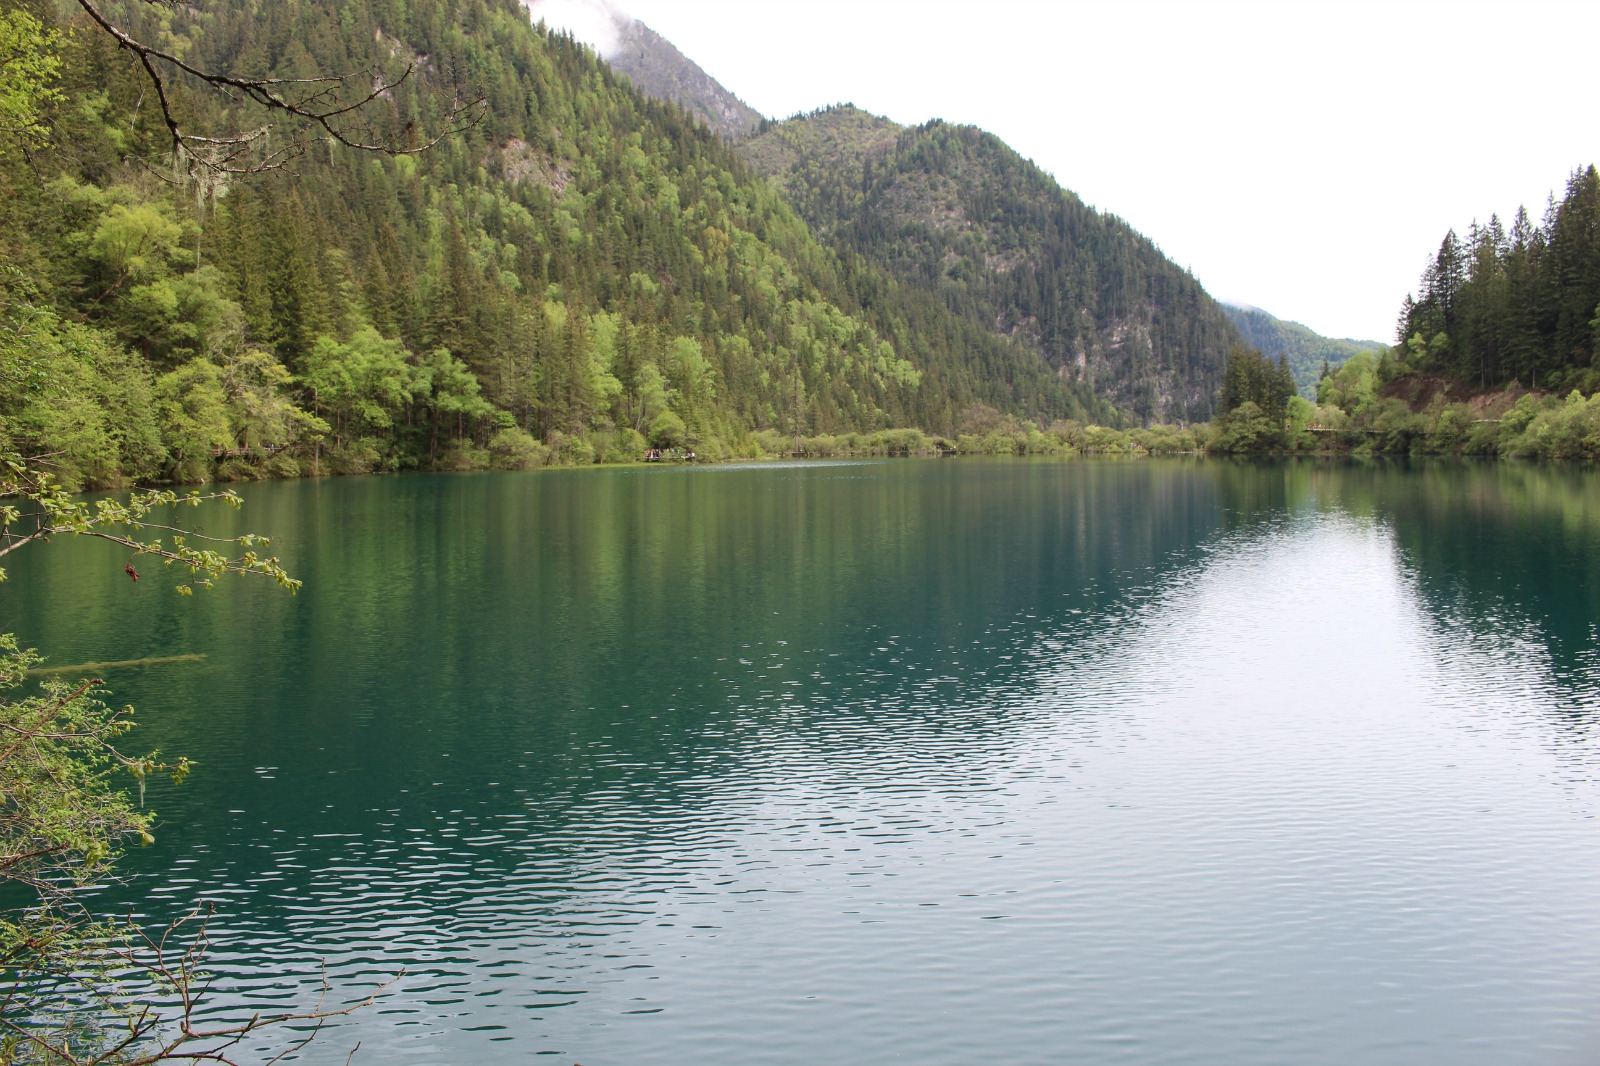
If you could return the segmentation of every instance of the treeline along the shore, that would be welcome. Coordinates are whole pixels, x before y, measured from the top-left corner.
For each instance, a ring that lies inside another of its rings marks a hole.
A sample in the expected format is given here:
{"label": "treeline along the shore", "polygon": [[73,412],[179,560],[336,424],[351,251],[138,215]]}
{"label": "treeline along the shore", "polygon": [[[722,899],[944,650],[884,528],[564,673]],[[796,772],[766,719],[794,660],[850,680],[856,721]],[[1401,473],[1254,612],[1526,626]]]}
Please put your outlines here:
{"label": "treeline along the shore", "polygon": [[1484,225],[1473,224],[1464,241],[1451,231],[1422,277],[1419,297],[1404,299],[1394,346],[1356,355],[1337,369],[1325,367],[1314,404],[1266,386],[1267,370],[1252,353],[1236,351],[1230,358],[1219,420],[1209,438],[1214,449],[1234,451],[1295,450],[1517,456],[1562,459],[1600,460],[1600,173],[1592,166],[1573,172],[1559,201],[1553,195],[1540,225],[1520,209],[1508,232],[1495,215]]}
{"label": "treeline along the shore", "polygon": [[1600,368],[1594,363],[1600,345],[1600,176],[1592,165],[1571,175],[1561,200],[1552,197],[1541,224],[1534,225],[1525,209],[1519,209],[1508,232],[1496,215],[1485,225],[1472,224],[1464,241],[1453,231],[1447,234],[1423,277],[1419,299],[1406,298],[1398,328],[1408,369],[1441,374],[1483,390],[1510,385],[1564,392],[1576,388],[1589,394],[1600,386]]}

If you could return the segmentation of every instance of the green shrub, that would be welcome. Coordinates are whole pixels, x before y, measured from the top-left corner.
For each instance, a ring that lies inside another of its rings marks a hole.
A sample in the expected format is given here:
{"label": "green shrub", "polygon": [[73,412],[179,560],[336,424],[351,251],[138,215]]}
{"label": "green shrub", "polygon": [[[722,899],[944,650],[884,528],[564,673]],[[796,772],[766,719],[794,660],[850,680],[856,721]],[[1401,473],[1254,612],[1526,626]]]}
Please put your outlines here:
{"label": "green shrub", "polygon": [[1363,443],[1368,449],[1390,453],[1406,453],[1413,450],[1413,446],[1424,439],[1427,428],[1427,419],[1413,413],[1404,402],[1395,398],[1387,398],[1370,403],[1364,412],[1371,432]]}
{"label": "green shrub", "polygon": [[451,441],[438,459],[437,468],[445,471],[462,472],[490,469],[491,454],[488,450],[473,448],[469,440],[464,439]]}
{"label": "green shrub", "polygon": [[1265,451],[1281,446],[1283,442],[1283,430],[1275,428],[1272,422],[1257,404],[1247,400],[1216,420],[1217,433],[1210,445],[1214,450],[1228,454],[1238,454]]}
{"label": "green shrub", "polygon": [[298,458],[285,452],[280,451],[271,455],[264,465],[264,470],[267,476],[274,478],[296,478],[304,476],[310,472],[310,464],[301,462]]}
{"label": "green shrub", "polygon": [[521,429],[516,427],[501,428],[490,440],[488,449],[490,469],[499,470],[524,470],[544,465],[548,458],[548,449]]}
{"label": "green shrub", "polygon": [[1453,404],[1439,410],[1428,427],[1424,438],[1425,450],[1438,454],[1456,454],[1464,448],[1474,424],[1471,410],[1465,404]]}
{"label": "green shrub", "polygon": [[673,411],[662,411],[649,425],[649,440],[651,445],[658,448],[670,448],[681,447],[687,442],[688,434],[687,428],[682,418]]}
{"label": "green shrub", "polygon": [[1600,460],[1600,392],[1586,400],[1574,389],[1562,404],[1541,411],[1530,422],[1515,447],[1516,454],[1542,458],[1566,460]]}

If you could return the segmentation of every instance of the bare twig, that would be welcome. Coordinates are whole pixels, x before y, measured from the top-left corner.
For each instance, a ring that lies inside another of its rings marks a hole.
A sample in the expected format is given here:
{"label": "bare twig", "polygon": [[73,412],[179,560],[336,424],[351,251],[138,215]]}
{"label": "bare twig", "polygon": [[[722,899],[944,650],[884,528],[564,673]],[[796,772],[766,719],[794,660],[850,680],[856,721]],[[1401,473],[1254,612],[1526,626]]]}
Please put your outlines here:
{"label": "bare twig", "polygon": [[[169,924],[157,937],[138,929],[123,946],[109,952],[129,973],[141,975],[144,981],[125,990],[128,997],[143,994],[144,999],[123,1009],[124,1027],[114,1040],[85,1049],[74,1044],[72,1031],[43,1032],[0,1015],[0,1028],[62,1066],[150,1066],[160,1063],[187,1062],[239,1066],[233,1054],[246,1038],[264,1029],[311,1024],[311,1032],[292,1040],[265,1064],[269,1066],[299,1053],[317,1037],[327,1023],[374,1005],[405,973],[404,969],[375,988],[363,1000],[340,1007],[329,1007],[326,1001],[332,989],[324,962],[317,1004],[307,1010],[265,1015],[254,1013],[246,1021],[208,1026],[198,1022],[196,1015],[210,990],[200,967],[209,948],[209,925],[216,908],[208,903]],[[161,991],[173,1004],[165,1010],[147,1001],[151,988]],[[18,1003],[19,987],[6,992],[4,1003]],[[360,1046],[359,1042],[347,1058],[347,1066]]]}
{"label": "bare twig", "polygon": [[[251,153],[266,140],[271,125],[233,136],[210,137],[184,131],[174,112],[165,71],[169,69],[199,80],[234,100],[247,99],[269,112],[305,121],[343,147],[391,155],[409,155],[427,151],[445,139],[473,127],[487,111],[486,97],[480,92],[465,97],[455,85],[441,132],[418,144],[412,122],[406,124],[402,140],[381,138],[369,124],[354,121],[364,110],[414,77],[418,70],[412,62],[398,78],[390,79],[378,65],[347,73],[306,78],[250,78],[204,70],[171,53],[146,44],[110,21],[93,0],[76,0],[90,19],[135,57],[153,87],[176,155],[192,172],[202,170],[221,176],[236,176],[278,169],[308,149],[312,141],[299,136],[255,159]],[[344,100],[342,91],[352,84],[371,85],[358,99]]]}

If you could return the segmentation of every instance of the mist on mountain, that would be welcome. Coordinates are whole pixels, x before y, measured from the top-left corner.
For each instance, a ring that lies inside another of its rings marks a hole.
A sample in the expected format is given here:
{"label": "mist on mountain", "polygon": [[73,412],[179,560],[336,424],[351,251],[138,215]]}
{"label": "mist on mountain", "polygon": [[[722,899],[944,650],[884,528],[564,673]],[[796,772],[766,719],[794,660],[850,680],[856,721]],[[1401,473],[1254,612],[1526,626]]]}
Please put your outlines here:
{"label": "mist on mountain", "polygon": [[764,118],[651,28],[605,0],[528,0],[529,13],[535,22],[544,21],[551,29],[563,30],[592,47],[616,72],[627,76],[639,90],[654,98],[673,101],[713,130],[731,139],[751,134],[759,128]]}

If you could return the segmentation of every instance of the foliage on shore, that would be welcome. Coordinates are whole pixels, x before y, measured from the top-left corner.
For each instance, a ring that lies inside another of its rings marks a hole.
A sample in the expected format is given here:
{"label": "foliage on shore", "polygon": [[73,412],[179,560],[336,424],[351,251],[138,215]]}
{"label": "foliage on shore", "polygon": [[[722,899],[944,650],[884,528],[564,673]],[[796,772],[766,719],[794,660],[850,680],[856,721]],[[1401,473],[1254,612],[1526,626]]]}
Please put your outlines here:
{"label": "foliage on shore", "polygon": [[[1541,225],[1519,210],[1508,233],[1493,215],[1487,225],[1472,227],[1464,243],[1451,231],[1423,275],[1420,298],[1407,297],[1400,312],[1399,345],[1357,354],[1335,370],[1325,369],[1313,403],[1298,397],[1282,405],[1257,390],[1246,404],[1230,399],[1226,385],[1211,447],[1226,453],[1328,451],[1357,453],[1501,456],[1565,460],[1600,460],[1600,173],[1592,166],[1573,173],[1559,202],[1553,195]],[[1229,359],[1227,380],[1260,374],[1260,354],[1237,348]]]}
{"label": "foliage on shore", "polygon": [[1377,354],[1362,352],[1320,380],[1316,405],[1295,396],[1278,418],[1270,418],[1253,403],[1219,417],[1209,437],[1211,450],[1223,453],[1329,453],[1493,456],[1563,460],[1600,460],[1600,390],[1587,395],[1577,387],[1564,394],[1513,387],[1480,393],[1444,377],[1415,370],[1396,349],[1381,348]]}
{"label": "foliage on shore", "polygon": [[1045,456],[1172,454],[1201,452],[1207,444],[1209,426],[1156,425],[1143,428],[1117,429],[1071,420],[1058,420],[1042,428],[1034,422],[1002,415],[993,409],[977,405],[964,413],[960,431],[952,438],[932,436],[915,429],[882,431],[871,434],[825,435],[792,440],[771,431],[754,434],[746,458],[774,456],[839,457],[984,455],[989,456]]}

